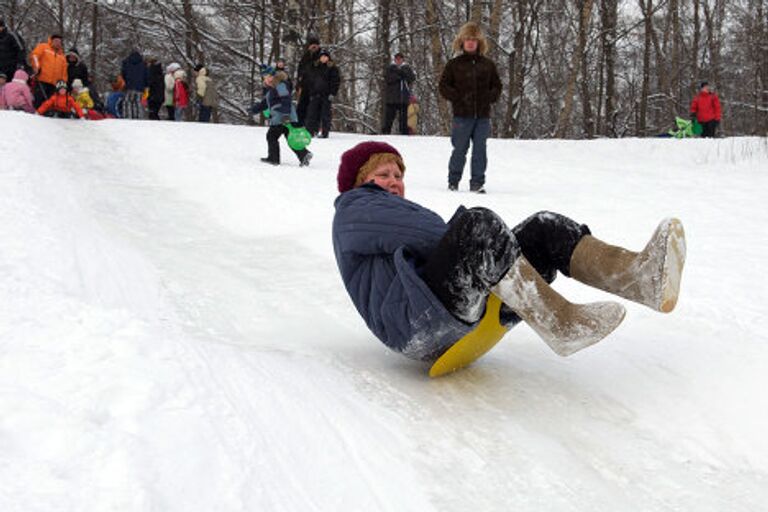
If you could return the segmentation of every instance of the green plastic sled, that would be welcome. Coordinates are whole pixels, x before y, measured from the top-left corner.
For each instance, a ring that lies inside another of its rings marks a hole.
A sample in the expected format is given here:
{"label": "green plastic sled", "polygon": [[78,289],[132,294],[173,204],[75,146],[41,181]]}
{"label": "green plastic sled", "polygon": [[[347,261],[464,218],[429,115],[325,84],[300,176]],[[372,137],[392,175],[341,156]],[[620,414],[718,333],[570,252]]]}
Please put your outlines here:
{"label": "green plastic sled", "polygon": [[306,148],[311,142],[312,138],[309,132],[305,127],[299,126],[295,126],[288,122],[287,127],[289,131],[287,138],[287,142],[290,148],[296,151],[300,151]]}

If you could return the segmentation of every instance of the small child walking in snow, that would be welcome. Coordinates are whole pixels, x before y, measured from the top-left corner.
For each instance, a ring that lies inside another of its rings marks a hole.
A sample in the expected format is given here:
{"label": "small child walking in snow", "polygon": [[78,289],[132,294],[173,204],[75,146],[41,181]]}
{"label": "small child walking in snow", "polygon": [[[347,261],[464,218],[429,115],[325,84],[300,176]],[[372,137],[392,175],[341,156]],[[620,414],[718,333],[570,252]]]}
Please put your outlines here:
{"label": "small child walking in snow", "polygon": [[[287,76],[285,72],[269,69],[264,74],[263,81],[265,88],[264,98],[251,109],[254,114],[263,113],[269,120],[269,129],[266,136],[268,147],[268,156],[260,159],[261,161],[273,165],[280,165],[280,153],[279,138],[283,136],[287,137],[290,132],[285,123],[297,123],[297,116],[291,100],[291,95],[285,83]],[[299,160],[301,166],[308,166],[313,155],[310,151],[305,149],[297,150],[292,149]]]}

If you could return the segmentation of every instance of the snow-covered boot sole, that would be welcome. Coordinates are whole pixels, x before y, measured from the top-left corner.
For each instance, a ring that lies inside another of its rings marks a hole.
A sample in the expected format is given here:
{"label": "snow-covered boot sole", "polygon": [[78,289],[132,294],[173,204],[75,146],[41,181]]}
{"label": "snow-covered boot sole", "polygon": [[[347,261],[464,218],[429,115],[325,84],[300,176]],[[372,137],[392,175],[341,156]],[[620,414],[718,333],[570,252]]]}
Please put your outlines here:
{"label": "snow-covered boot sole", "polygon": [[684,230],[681,222],[677,219],[672,218],[664,221],[660,227],[664,229],[660,236],[666,239],[663,263],[661,273],[661,285],[658,310],[665,313],[671,312],[675,308],[679,296],[681,279],[686,257],[686,243]]}

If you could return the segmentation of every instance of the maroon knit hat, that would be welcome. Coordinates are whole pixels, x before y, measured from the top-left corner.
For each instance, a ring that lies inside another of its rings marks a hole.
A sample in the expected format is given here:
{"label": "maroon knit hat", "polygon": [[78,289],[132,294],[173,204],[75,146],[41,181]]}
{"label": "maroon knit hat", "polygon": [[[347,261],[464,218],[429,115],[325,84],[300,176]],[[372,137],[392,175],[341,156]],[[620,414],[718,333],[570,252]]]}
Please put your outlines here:
{"label": "maroon knit hat", "polygon": [[401,157],[400,153],[393,147],[385,142],[369,141],[360,143],[343,153],[341,159],[337,175],[338,189],[340,193],[353,189],[359,171],[365,164],[372,155],[379,153],[391,153]]}

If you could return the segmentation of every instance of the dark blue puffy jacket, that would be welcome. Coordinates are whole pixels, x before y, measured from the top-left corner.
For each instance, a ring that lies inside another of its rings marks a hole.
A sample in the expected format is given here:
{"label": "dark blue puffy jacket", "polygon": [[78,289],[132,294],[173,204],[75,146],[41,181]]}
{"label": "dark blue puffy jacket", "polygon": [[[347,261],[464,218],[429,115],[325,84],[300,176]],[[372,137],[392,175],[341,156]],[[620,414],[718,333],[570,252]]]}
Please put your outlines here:
{"label": "dark blue puffy jacket", "polygon": [[298,121],[295,109],[292,104],[290,92],[285,82],[281,82],[274,87],[264,87],[264,98],[258,103],[251,107],[251,113],[257,115],[266,109],[270,110],[269,126],[278,126],[288,122],[295,123]]}
{"label": "dark blue puffy jacket", "polygon": [[142,91],[148,86],[148,73],[146,65],[141,55],[137,51],[133,51],[122,63],[121,72],[126,84],[125,89],[128,91]]}
{"label": "dark blue puffy jacket", "polygon": [[449,347],[477,325],[467,324],[452,316],[421,279],[420,269],[447,229],[447,225],[439,215],[417,204],[390,193],[371,183],[341,194],[335,201],[336,212],[333,223],[333,242],[336,259],[346,288],[355,306],[372,332],[389,347],[413,359],[433,361]]}

